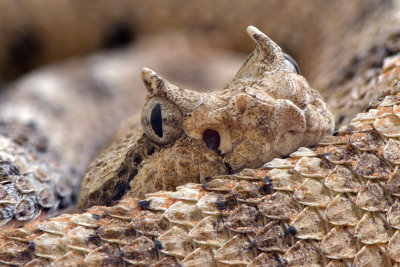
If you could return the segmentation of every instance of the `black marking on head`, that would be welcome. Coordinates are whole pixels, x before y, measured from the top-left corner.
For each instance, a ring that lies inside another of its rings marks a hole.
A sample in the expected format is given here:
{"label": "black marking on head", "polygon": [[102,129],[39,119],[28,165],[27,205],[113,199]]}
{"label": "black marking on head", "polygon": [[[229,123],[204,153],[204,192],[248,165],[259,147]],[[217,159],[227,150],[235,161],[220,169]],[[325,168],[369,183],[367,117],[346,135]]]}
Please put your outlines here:
{"label": "black marking on head", "polygon": [[[137,169],[133,169],[132,171],[131,169],[131,173],[126,181],[122,183],[115,185],[115,186],[112,192],[112,200],[115,201],[119,200],[125,195],[126,191],[130,189],[130,183],[134,178],[138,172],[138,170]],[[120,174],[122,170],[125,175],[128,173],[128,169],[127,167],[124,167],[117,173]]]}
{"label": "black marking on head", "polygon": [[130,169],[126,166],[124,166],[119,170],[117,175],[120,176],[126,175],[129,170]]}
{"label": "black marking on head", "polygon": [[289,226],[287,230],[289,234],[293,235],[294,237],[297,233],[297,229],[293,226]]}
{"label": "black marking on head", "polygon": [[211,149],[217,152],[220,144],[220,136],[218,132],[214,130],[210,129],[206,129],[203,133],[203,139],[209,149]]}
{"label": "black marking on head", "polygon": [[136,175],[137,175],[138,171],[136,168],[135,171],[134,169],[128,179],[128,183],[129,183],[133,180]]}
{"label": "black marking on head", "polygon": [[152,110],[150,120],[151,126],[155,134],[161,138],[163,137],[163,130],[162,119],[161,106],[160,104],[156,104]]}
{"label": "black marking on head", "polygon": [[152,147],[148,148],[147,154],[148,156],[152,155],[155,151],[155,149],[152,145]]}
{"label": "black marking on head", "polygon": [[134,159],[133,160],[136,164],[140,164],[141,163],[143,159],[138,155],[135,155]]}
{"label": "black marking on head", "polygon": [[157,238],[155,241],[155,245],[157,249],[161,250],[163,248],[161,243]]}
{"label": "black marking on head", "polygon": [[132,28],[130,24],[122,21],[118,21],[111,25],[105,35],[104,40],[104,47],[107,48],[119,48],[124,47],[128,45],[134,41],[135,34],[133,32]]}
{"label": "black marking on head", "polygon": [[292,64],[295,69],[296,73],[300,75],[300,71],[298,66],[295,60],[289,55],[285,53],[284,54],[284,58]]}
{"label": "black marking on head", "polygon": [[[118,200],[122,198],[126,191],[126,183],[122,183],[115,186],[112,192],[112,200],[114,201]],[[112,204],[111,202],[110,204]]]}
{"label": "black marking on head", "polygon": [[34,31],[26,27],[21,29],[15,37],[10,43],[7,49],[7,64],[12,72],[11,75],[14,75],[18,73],[25,72],[31,69],[36,66],[36,61],[41,53],[42,47],[41,43],[38,37],[34,32]]}
{"label": "black marking on head", "polygon": [[138,201],[138,205],[142,207],[144,209],[148,209],[150,205],[150,201],[143,200],[139,202]]}
{"label": "black marking on head", "polygon": [[228,174],[233,174],[232,165],[231,167],[230,163],[226,162],[224,162],[224,164],[227,169]]}

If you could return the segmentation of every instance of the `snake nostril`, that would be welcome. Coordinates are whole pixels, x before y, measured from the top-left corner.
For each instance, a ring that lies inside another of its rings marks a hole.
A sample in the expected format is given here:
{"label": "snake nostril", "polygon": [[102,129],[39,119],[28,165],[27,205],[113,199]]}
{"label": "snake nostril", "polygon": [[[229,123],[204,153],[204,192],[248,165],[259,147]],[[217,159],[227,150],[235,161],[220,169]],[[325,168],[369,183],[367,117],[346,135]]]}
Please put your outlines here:
{"label": "snake nostril", "polygon": [[203,133],[203,139],[209,149],[211,149],[217,151],[219,147],[220,143],[220,136],[218,132],[214,130],[210,129],[206,129]]}

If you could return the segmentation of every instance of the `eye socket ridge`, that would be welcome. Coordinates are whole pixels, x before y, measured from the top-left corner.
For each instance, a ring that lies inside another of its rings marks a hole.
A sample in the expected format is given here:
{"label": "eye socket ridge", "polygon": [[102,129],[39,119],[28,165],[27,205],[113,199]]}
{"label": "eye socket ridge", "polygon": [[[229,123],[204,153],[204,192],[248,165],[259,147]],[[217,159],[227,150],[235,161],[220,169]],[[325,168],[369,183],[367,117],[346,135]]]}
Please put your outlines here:
{"label": "eye socket ridge", "polygon": [[164,145],[169,144],[173,142],[180,137],[183,131],[182,126],[182,120],[183,116],[181,111],[177,105],[171,101],[161,97],[151,97],[145,104],[142,110],[141,122],[144,134],[157,144]]}
{"label": "eye socket ridge", "polygon": [[289,55],[285,53],[284,52],[284,57],[286,61],[287,62],[291,65],[293,66],[295,72],[300,75],[300,71],[298,66],[295,60]]}

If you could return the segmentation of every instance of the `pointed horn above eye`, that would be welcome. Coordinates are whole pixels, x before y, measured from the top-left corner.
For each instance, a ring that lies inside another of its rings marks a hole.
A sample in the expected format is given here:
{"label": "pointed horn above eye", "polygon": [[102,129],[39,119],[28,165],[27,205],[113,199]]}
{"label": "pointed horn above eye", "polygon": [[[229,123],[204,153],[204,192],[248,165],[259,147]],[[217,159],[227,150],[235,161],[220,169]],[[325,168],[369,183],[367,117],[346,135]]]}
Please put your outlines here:
{"label": "pointed horn above eye", "polygon": [[206,95],[202,93],[184,89],[182,89],[170,83],[169,81],[162,77],[152,70],[147,68],[143,68],[141,73],[142,79],[145,85],[148,92],[149,92],[148,97],[159,96],[167,99],[173,102],[180,107],[183,112],[187,112],[192,110],[198,107],[202,103],[203,99]]}
{"label": "pointed horn above eye", "polygon": [[284,58],[284,55],[280,47],[266,35],[255,27],[253,26],[248,26],[247,31],[250,37],[254,40],[256,44],[256,48],[259,50],[260,54],[264,55],[266,60],[272,63],[272,62],[281,61],[283,62]]}
{"label": "pointed horn above eye", "polygon": [[141,74],[141,76],[147,90],[150,94],[155,94],[158,92],[163,91],[163,90],[166,85],[165,83],[166,81],[155,72],[152,70],[148,68],[143,68]]}

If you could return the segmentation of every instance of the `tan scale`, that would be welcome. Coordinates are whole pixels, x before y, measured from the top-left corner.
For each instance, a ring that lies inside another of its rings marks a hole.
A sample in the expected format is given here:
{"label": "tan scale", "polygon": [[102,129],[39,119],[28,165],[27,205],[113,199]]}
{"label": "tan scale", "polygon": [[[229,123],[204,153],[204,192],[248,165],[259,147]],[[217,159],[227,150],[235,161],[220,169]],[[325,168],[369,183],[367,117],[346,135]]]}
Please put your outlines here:
{"label": "tan scale", "polygon": [[[175,191],[161,191],[149,194],[144,199],[124,198],[114,207],[95,206],[80,214],[66,215],[42,222],[31,223],[22,228],[5,231],[0,236],[0,260],[2,264],[27,265],[62,262],[67,259],[70,264],[81,263],[91,266],[132,264],[154,266],[166,265],[173,266],[222,266],[239,264],[243,266],[262,266],[268,264],[295,266],[400,266],[399,204],[398,163],[384,156],[385,145],[398,141],[396,136],[386,134],[399,131],[400,125],[388,124],[382,128],[373,126],[379,124],[383,118],[398,116],[394,111],[400,100],[399,68],[400,59],[398,63],[386,68],[380,77],[369,87],[381,91],[382,98],[372,103],[368,112],[360,114],[347,126],[342,128],[334,137],[327,138],[311,149],[299,149],[286,159],[274,160],[257,169],[247,169],[231,175],[216,176],[214,180],[202,185],[187,184],[178,187]],[[318,182],[325,188],[317,192],[316,200],[325,197],[317,195],[327,192],[330,197],[327,204],[315,207],[314,202],[298,202],[294,194],[302,184],[311,179]],[[53,243],[67,250],[64,255],[52,253],[56,246],[41,247],[44,241],[56,241],[41,236],[50,234],[59,241]],[[307,170],[320,170],[320,166],[327,166],[322,176],[310,177],[310,173],[295,170],[300,165],[316,167]],[[363,134],[381,137],[373,139],[366,153],[365,146],[359,149]],[[255,191],[251,204],[243,200],[242,195],[237,193]],[[164,248],[160,240],[165,236],[178,241],[173,247],[169,241]],[[187,240],[192,247],[182,254],[188,244],[182,238],[182,231],[188,231]],[[115,233],[115,225],[119,225],[119,232],[130,233],[129,239]],[[247,220],[251,213],[262,220]],[[64,234],[49,233],[39,229],[55,230]],[[261,195],[257,193],[262,191],[265,186],[270,190]],[[280,211],[279,206],[287,207],[288,212]],[[203,229],[206,239],[201,240]],[[341,190],[341,184],[346,185],[345,190]],[[168,235],[175,230],[176,236]],[[181,208],[174,209],[178,202]],[[73,237],[70,242],[65,236]],[[334,209],[335,205],[344,209]],[[80,246],[86,243],[85,250]],[[359,143],[355,134],[361,138]]]}

